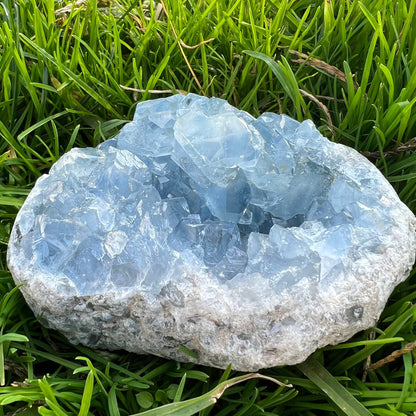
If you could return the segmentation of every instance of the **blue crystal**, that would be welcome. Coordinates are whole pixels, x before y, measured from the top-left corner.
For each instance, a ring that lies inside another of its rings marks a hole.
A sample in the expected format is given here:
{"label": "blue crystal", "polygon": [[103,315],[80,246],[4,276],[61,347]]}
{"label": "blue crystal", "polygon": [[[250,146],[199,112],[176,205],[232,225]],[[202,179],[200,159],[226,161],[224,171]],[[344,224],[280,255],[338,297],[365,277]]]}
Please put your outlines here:
{"label": "blue crystal", "polygon": [[[33,244],[33,254],[40,268],[54,272],[62,269],[81,294],[105,291],[108,286],[129,287],[139,282],[153,292],[159,290],[165,281],[160,270],[187,263],[200,268],[215,279],[228,280],[240,274],[259,273],[270,280],[274,290],[283,290],[304,278],[319,280],[326,277],[334,267],[348,260],[351,248],[358,238],[373,239],[388,226],[390,220],[370,209],[381,198],[380,194],[363,192],[363,184],[374,183],[363,172],[360,181],[345,177],[343,170],[346,162],[339,163],[337,155],[330,151],[331,144],[322,137],[310,121],[300,123],[286,116],[266,113],[257,119],[217,98],[210,99],[189,94],[143,102],[137,105],[133,121],[125,125],[117,136],[94,149],[73,149],[54,165],[49,175],[39,180],[20,216],[19,222],[20,232],[30,243],[24,242],[26,253]],[[355,227],[367,232],[355,232]]]}
{"label": "blue crystal", "polygon": [[123,349],[139,353],[153,353],[178,360],[193,359],[179,351],[178,344],[197,352],[201,364],[227,367],[230,362],[236,370],[255,371],[260,368],[300,362],[317,348],[342,341],[374,324],[394,286],[406,278],[415,259],[416,243],[416,220],[375,166],[352,149],[325,139],[310,121],[298,122],[285,115],[264,113],[257,119],[220,99],[187,94],[138,103],[132,123],[126,123],[118,135],[95,148],[73,149],[58,160],[49,173],[39,179],[18,214],[11,235],[8,250],[8,264],[14,279],[37,316],[42,316],[51,327],[60,330],[72,341],[96,348]]}
{"label": "blue crystal", "polygon": [[229,249],[231,249],[239,243],[240,235],[237,225],[234,223],[227,223],[219,221],[208,223],[204,228],[204,236],[202,242],[202,247],[204,251],[204,261],[206,265],[213,266],[217,264],[222,260]]}

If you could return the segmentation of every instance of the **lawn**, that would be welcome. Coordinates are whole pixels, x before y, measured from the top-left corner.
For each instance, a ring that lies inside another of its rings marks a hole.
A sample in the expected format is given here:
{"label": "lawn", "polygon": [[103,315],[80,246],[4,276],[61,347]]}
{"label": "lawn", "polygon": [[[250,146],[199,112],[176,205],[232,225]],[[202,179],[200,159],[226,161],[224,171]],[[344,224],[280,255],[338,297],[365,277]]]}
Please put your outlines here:
{"label": "lawn", "polygon": [[416,369],[415,361],[416,282],[414,273],[394,291],[376,327],[358,334],[345,344],[323,348],[299,366],[273,368],[261,371],[262,377],[240,374],[231,369],[221,370],[122,352],[104,352],[70,344],[57,333],[40,326],[14,285],[6,264],[7,243],[15,216],[37,179],[48,170],[59,157],[73,147],[94,146],[116,134],[132,116],[137,102],[183,92],[220,97],[256,116],[265,111],[288,114],[300,121],[311,118],[325,137],[357,149],[377,165],[412,211],[416,211],[416,0],[207,0],[103,1],[3,0],[0,4],[0,380],[0,416],[55,415],[103,416],[152,415],[233,415],[366,415],[395,416],[416,414]]}

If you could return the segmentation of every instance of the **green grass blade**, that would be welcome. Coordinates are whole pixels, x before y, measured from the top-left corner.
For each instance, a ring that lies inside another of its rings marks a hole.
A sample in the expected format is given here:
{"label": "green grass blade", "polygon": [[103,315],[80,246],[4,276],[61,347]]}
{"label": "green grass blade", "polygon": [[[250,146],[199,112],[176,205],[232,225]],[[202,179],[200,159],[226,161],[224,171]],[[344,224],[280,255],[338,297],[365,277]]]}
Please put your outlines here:
{"label": "green grass blade", "polygon": [[283,56],[281,58],[282,62],[276,62],[270,57],[260,52],[252,51],[245,50],[244,53],[254,58],[262,60],[270,69],[279,81],[285,91],[289,96],[294,103],[298,119],[300,122],[303,118],[301,103],[304,109],[306,106],[302,97],[299,91],[298,84],[296,78],[293,73],[290,66],[287,61]]}
{"label": "green grass blade", "polygon": [[87,376],[87,378],[85,383],[84,392],[82,398],[80,412],[79,410],[78,416],[88,416],[89,411],[93,392],[94,380],[94,375],[92,371],[90,370]]}
{"label": "green grass blade", "polygon": [[258,374],[248,374],[243,376],[237,377],[221,383],[207,393],[196,398],[180,402],[171,403],[160,407],[136,414],[130,416],[191,416],[216,403],[219,398],[221,397],[225,390],[238,384],[254,378],[263,378],[278,383],[275,379]]}
{"label": "green grass blade", "polygon": [[113,115],[118,118],[122,118],[122,115],[110,104],[108,100],[101,96],[80,77],[64,65],[58,63],[54,57],[40,47],[38,45],[23,34],[21,34],[21,40],[37,52],[44,59],[50,62],[61,70],[69,78],[73,81],[82,89]]}
{"label": "green grass blade", "polygon": [[29,342],[29,340],[25,335],[14,333],[8,333],[6,334],[0,335],[0,343],[9,342],[13,342],[11,341],[18,342]]}
{"label": "green grass blade", "polygon": [[51,121],[64,115],[67,114],[67,110],[62,112],[58,113],[47,117],[29,127],[29,128],[25,130],[16,137],[19,142],[28,135],[32,132]]}
{"label": "green grass blade", "polygon": [[63,411],[61,407],[53,401],[49,400],[51,399],[46,398],[46,403],[50,409],[50,410],[43,407],[39,408],[38,410],[40,415],[45,416],[70,416],[64,411]]}
{"label": "green grass blade", "polygon": [[119,406],[118,405],[116,391],[115,386],[112,386],[110,390],[108,396],[108,405],[109,415],[112,416],[120,416]]}
{"label": "green grass blade", "polygon": [[347,390],[334,378],[332,374],[328,371],[312,356],[302,363],[297,366],[311,381],[331,399],[346,416],[371,416],[372,414]]}
{"label": "green grass blade", "polygon": [[182,378],[179,385],[177,390],[175,394],[174,401],[175,402],[179,402],[181,399],[183,392],[186,380],[186,373],[185,373]]}

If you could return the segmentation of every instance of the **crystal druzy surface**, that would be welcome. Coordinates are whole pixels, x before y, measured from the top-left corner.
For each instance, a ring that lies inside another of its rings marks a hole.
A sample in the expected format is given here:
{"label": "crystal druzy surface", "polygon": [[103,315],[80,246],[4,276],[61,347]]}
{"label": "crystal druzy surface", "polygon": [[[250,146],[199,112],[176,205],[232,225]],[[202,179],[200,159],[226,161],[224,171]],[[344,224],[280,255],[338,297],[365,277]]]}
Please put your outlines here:
{"label": "crystal druzy surface", "polygon": [[318,347],[345,340],[356,332],[374,324],[393,288],[408,276],[415,257],[415,218],[378,170],[353,149],[329,141],[318,132],[311,121],[300,123],[284,115],[265,113],[257,119],[217,98],[210,99],[189,94],[138,103],[133,122],[125,125],[119,134],[96,148],[74,149],[63,156],[36,184],[17,217],[9,243],[8,262],[16,284],[24,283],[22,290],[30,306],[48,325],[61,331],[72,341],[95,347],[155,354],[183,361],[194,360],[177,348],[181,345],[195,352],[202,364],[224,367],[231,362],[235,369],[244,370],[300,362]]}

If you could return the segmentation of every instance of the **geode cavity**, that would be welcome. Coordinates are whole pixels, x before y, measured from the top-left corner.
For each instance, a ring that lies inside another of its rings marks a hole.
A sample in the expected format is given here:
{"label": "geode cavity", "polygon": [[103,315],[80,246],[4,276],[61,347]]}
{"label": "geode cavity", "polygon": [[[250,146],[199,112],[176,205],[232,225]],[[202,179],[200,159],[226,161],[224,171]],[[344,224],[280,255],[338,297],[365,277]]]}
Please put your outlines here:
{"label": "geode cavity", "polygon": [[374,325],[394,287],[408,276],[415,259],[415,218],[380,172],[355,150],[326,140],[309,121],[300,123],[286,116],[266,113],[257,119],[219,99],[210,99],[189,94],[138,103],[133,122],[127,124],[116,137],[95,148],[74,149],[66,154],[37,182],[18,215],[11,235],[8,252],[8,263],[16,284],[24,283],[21,289],[30,307],[51,327],[59,330],[72,342],[105,349],[123,349],[139,353],[150,353],[183,361],[194,361],[180,346],[197,353],[200,364],[246,370],[300,362],[319,347],[344,341],[357,332]]}

